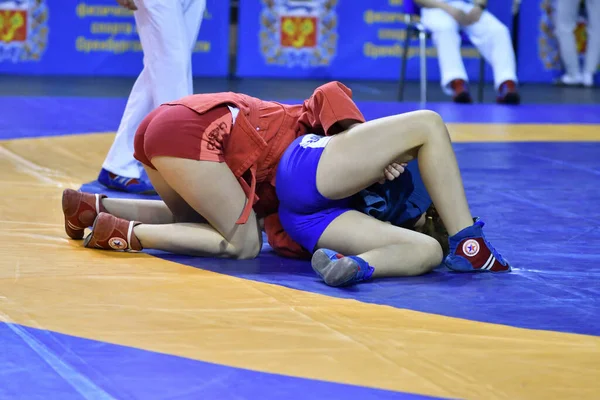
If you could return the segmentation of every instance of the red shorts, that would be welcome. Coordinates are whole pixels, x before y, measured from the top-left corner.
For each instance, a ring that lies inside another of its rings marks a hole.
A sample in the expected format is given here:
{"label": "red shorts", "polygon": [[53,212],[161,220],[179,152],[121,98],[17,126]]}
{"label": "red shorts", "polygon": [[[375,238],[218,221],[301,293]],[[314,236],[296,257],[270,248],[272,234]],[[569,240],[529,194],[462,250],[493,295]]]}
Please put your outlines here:
{"label": "red shorts", "polygon": [[232,124],[232,114],[227,106],[219,106],[203,114],[199,114],[183,105],[162,105],[153,111],[144,118],[136,132],[134,140],[134,157],[143,164],[154,169],[151,160],[158,156],[165,156],[203,161],[224,162],[224,146],[231,132]]}

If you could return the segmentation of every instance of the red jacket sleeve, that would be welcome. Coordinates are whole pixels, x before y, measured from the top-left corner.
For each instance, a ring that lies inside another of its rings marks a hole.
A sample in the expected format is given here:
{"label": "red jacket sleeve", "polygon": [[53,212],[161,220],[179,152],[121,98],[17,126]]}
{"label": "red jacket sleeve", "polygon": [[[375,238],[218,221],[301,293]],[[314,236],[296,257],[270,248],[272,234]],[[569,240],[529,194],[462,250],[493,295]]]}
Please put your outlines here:
{"label": "red jacket sleeve", "polygon": [[310,132],[318,134],[333,135],[339,133],[346,129],[338,123],[344,121],[360,122],[361,123],[365,122],[364,117],[352,99],[352,91],[340,82],[334,81],[318,87],[310,98],[303,103],[303,113],[299,121],[310,128]]}
{"label": "red jacket sleeve", "polygon": [[311,255],[309,252],[300,245],[292,240],[284,230],[280,222],[278,214],[276,213],[265,217],[264,223],[266,235],[267,235],[268,243],[277,254],[284,257],[300,259],[310,259]]}

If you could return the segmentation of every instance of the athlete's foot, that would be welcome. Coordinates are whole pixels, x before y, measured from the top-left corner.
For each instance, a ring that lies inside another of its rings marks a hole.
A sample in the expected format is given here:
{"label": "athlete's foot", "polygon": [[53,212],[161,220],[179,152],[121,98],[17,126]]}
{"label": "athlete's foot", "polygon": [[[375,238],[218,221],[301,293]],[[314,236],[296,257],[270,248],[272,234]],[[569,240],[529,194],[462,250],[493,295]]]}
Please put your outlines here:
{"label": "athlete's foot", "polygon": [[584,87],[589,88],[593,87],[594,85],[594,78],[593,73],[583,73],[582,76],[582,83]]}
{"label": "athlete's foot", "polygon": [[326,249],[319,249],[312,256],[311,264],[313,269],[323,280],[327,285],[336,287],[349,285],[367,280],[372,276],[374,269],[365,261],[359,257],[353,256],[346,257],[334,251]]}
{"label": "athlete's foot", "polygon": [[517,90],[517,86],[515,82],[510,80],[502,83],[499,88],[498,93],[497,99],[497,103],[501,104],[516,105],[520,104],[521,100],[520,95]]}
{"label": "athlete's foot", "polygon": [[486,239],[482,229],[484,225],[483,221],[478,221],[473,225],[466,228],[449,238],[449,255],[445,258],[444,263],[450,270],[461,272],[511,272],[511,267],[508,261],[504,259]]}
{"label": "athlete's foot", "polygon": [[119,218],[107,213],[100,213],[94,222],[91,233],[85,239],[84,246],[88,248],[93,248],[106,250],[127,251],[141,251],[142,247],[140,242],[133,231],[134,227],[140,224],[139,222],[129,221]]}
{"label": "athlete's foot", "polygon": [[556,80],[554,81],[555,85],[560,86],[568,86],[570,87],[581,86],[583,78],[581,74],[574,75],[564,74]]}
{"label": "athlete's foot", "polygon": [[149,195],[155,195],[156,192],[151,183],[144,179],[131,178],[117,175],[105,169],[102,169],[98,177],[98,182],[110,189],[136,194]]}
{"label": "athlete's foot", "polygon": [[92,226],[98,214],[106,211],[102,204],[102,199],[106,197],[105,195],[80,192],[72,189],[64,189],[62,197],[62,207],[64,215],[65,225],[65,231],[70,238],[78,240],[83,238],[85,228]]}
{"label": "athlete's foot", "polygon": [[456,79],[450,82],[450,87],[453,92],[453,102],[458,103],[469,104],[473,102],[470,93],[469,93],[467,84],[464,80],[460,79]]}

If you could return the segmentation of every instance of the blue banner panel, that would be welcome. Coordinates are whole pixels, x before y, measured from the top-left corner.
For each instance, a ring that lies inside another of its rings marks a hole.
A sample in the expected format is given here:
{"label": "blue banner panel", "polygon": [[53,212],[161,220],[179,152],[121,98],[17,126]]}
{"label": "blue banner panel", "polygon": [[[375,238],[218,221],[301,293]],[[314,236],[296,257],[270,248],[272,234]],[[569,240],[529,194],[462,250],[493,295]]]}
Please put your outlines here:
{"label": "blue banner panel", "polygon": [[[559,77],[563,72],[562,62],[560,56],[558,43],[555,31],[556,7],[556,0],[536,0],[524,2],[521,7],[518,72],[520,80],[526,82],[550,82]],[[587,44],[587,19],[585,8],[580,8],[577,24],[574,33],[582,66]],[[596,83],[600,83],[600,75],[596,75]],[[574,2],[579,0],[570,0]]]}
{"label": "blue banner panel", "polygon": [[[137,76],[142,68],[142,51],[132,12],[121,7],[113,0],[93,0],[76,2],[63,0],[0,0],[0,73],[38,75]],[[224,76],[228,74],[229,56],[229,0],[207,0],[207,7],[192,58],[194,76]]]}
{"label": "blue banner panel", "polygon": [[[239,25],[239,41],[237,75],[241,77],[279,77],[304,78],[398,80],[402,48],[405,36],[403,6],[402,0],[374,0],[367,2],[352,0],[246,0],[240,2]],[[478,79],[478,54],[473,48],[465,47],[462,52],[466,67],[471,79]],[[409,51],[408,79],[416,79],[419,75],[418,43],[414,40]],[[428,42],[428,78],[439,79],[440,75],[435,49]],[[497,5],[491,11],[506,23],[511,20],[509,4]],[[495,8],[502,10],[497,15]],[[491,77],[490,70],[486,76]]]}

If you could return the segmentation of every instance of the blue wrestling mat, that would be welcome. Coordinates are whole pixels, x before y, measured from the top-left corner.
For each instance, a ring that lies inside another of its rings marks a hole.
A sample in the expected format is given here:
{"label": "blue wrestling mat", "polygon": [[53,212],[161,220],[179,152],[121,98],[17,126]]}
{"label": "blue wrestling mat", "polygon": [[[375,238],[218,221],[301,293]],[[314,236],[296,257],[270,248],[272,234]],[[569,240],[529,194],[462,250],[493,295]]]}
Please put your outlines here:
{"label": "blue wrestling mat", "polygon": [[[472,212],[485,220],[487,236],[514,265],[512,274],[457,274],[442,267],[423,277],[381,279],[343,289],[327,287],[317,278],[307,261],[289,260],[276,256],[266,243],[259,259],[251,261],[218,260],[150,252],[158,257],[199,268],[296,289],[367,302],[473,320],[525,328],[600,335],[600,318],[589,318],[598,310],[600,299],[600,254],[594,253],[600,241],[600,191],[597,186],[600,175],[600,143],[506,143],[460,144],[455,146]],[[96,182],[82,186],[81,190],[104,193],[114,197],[133,197],[130,195],[108,190]],[[518,164],[507,164],[513,159],[519,159]],[[557,187],[574,189],[557,191]]]}
{"label": "blue wrestling mat", "polygon": [[[136,197],[106,189],[94,181],[113,136],[88,134],[115,131],[125,103],[124,99],[78,98],[0,97],[0,107],[6,111],[0,121],[0,183],[5,199],[0,212],[0,399],[233,399],[345,400],[454,398],[491,399],[597,399],[600,368],[600,107],[574,105],[518,106],[430,104],[450,125],[472,213],[486,221],[486,235],[515,268],[511,274],[459,274],[440,268],[422,277],[381,279],[343,289],[327,287],[316,277],[308,262],[279,258],[266,244],[256,260],[238,261],[192,257],[150,251],[134,254],[89,250],[65,237],[59,198],[64,187],[80,187],[85,191],[106,193],[110,197]],[[368,119],[419,109],[417,103],[362,103],[358,104]]]}

